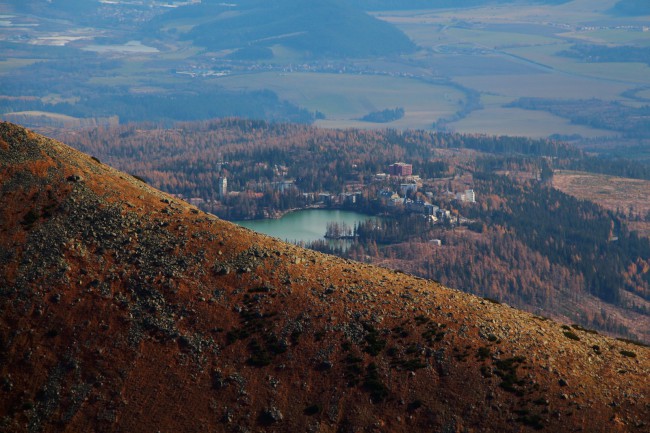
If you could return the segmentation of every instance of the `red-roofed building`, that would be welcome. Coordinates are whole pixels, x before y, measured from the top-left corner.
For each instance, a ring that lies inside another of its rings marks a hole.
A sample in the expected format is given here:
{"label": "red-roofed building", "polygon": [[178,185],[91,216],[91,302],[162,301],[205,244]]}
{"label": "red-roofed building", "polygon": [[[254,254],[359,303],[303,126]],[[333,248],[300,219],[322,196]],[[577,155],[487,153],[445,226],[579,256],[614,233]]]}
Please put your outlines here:
{"label": "red-roofed building", "polygon": [[388,171],[390,175],[395,176],[399,176],[404,177],[412,175],[412,165],[401,162],[393,164],[389,166]]}

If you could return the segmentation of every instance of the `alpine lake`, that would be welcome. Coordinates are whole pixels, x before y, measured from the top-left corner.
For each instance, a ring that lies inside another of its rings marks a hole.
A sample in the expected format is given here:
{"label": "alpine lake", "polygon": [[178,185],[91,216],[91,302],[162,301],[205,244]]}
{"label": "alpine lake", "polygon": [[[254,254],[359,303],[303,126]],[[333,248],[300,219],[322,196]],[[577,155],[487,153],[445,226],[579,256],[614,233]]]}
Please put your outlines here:
{"label": "alpine lake", "polygon": [[[264,219],[240,221],[233,222],[248,229],[296,244],[305,244],[319,240],[325,240],[329,224],[336,223],[341,227],[347,227],[352,229],[359,223],[370,219],[377,220],[381,217],[371,216],[352,211],[323,209],[309,209],[290,212],[278,219]],[[350,243],[351,239],[327,239],[329,242],[338,243],[342,246]]]}

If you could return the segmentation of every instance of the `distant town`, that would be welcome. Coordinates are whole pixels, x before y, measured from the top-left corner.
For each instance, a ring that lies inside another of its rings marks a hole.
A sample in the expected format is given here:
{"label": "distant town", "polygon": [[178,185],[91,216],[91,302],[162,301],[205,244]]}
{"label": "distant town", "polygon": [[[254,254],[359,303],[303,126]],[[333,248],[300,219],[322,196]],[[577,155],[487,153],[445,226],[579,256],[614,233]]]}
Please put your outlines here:
{"label": "distant town", "polygon": [[[176,196],[191,204],[208,211],[218,213],[231,199],[244,195],[260,200],[264,195],[262,191],[272,188],[277,194],[300,195],[305,206],[288,210],[323,208],[328,209],[351,209],[367,212],[369,200],[373,202],[376,213],[383,215],[417,214],[436,224],[462,225],[472,222],[460,214],[435,203],[454,201],[462,203],[476,203],[476,192],[470,188],[460,191],[443,190],[441,197],[440,188],[426,188],[435,182],[440,183],[451,179],[424,179],[413,173],[412,163],[396,162],[387,167],[387,172],[376,173],[369,186],[361,182],[347,185],[349,191],[337,193],[317,191],[300,191],[294,179],[284,179],[266,184],[257,184],[256,191],[232,191],[228,189],[228,178],[222,175],[218,180],[218,199],[206,200],[200,197],[185,197],[179,194]],[[287,212],[264,209],[263,218],[279,218]],[[278,165],[273,168],[275,173],[283,177],[289,172],[286,166]]]}

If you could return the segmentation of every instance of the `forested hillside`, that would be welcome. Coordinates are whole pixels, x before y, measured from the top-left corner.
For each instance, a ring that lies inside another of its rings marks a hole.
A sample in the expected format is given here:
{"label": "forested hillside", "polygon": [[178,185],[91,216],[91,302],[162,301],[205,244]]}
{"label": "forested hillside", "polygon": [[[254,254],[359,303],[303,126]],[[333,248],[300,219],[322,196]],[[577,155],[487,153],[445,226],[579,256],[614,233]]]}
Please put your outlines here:
{"label": "forested hillside", "polygon": [[[356,228],[357,239],[348,250],[317,242],[311,247],[359,260],[393,267],[545,314],[566,317],[581,324],[636,338],[650,340],[647,318],[650,314],[650,241],[627,229],[627,221],[647,217],[633,213],[608,211],[592,203],[580,201],[553,188],[550,180],[555,169],[564,168],[646,175],[648,166],[623,159],[609,165],[561,142],[523,138],[406,131],[325,130],[306,126],[237,120],[179,124],[167,130],[150,123],[64,134],[64,140],[165,190],[195,201],[205,209],[229,219],[258,218],[281,214],[287,210],[317,205],[350,208],[370,215],[380,213],[390,216],[378,226]],[[388,189],[400,191],[400,180],[381,181],[375,176],[396,161],[407,161],[419,177],[418,192],[408,197],[413,200],[428,201],[451,211],[451,217],[434,223],[420,215],[386,205],[379,192]],[[325,204],[319,197],[323,193],[334,196],[354,193],[356,201]],[[451,192],[469,189],[476,191],[476,203],[460,203]],[[228,196],[219,196],[219,178],[228,178]],[[433,238],[442,240],[442,248],[430,242]],[[624,311],[629,319],[621,320],[619,312]]]}
{"label": "forested hillside", "polygon": [[650,3],[645,0],[620,0],[614,7],[612,10],[613,13],[620,15],[631,16],[635,16],[650,15]]}
{"label": "forested hillside", "polygon": [[214,1],[199,5],[186,6],[157,18],[149,27],[158,26],[159,30],[178,20],[199,20],[195,26],[180,37],[212,50],[235,49],[249,49],[253,47],[269,47],[281,45],[297,51],[311,58],[334,57],[362,57],[397,54],[413,51],[415,46],[406,35],[392,25],[370,16],[342,0],[327,0],[316,2],[307,2],[296,0],[279,0],[271,2],[255,0],[245,0],[233,5]]}
{"label": "forested hillside", "polygon": [[[87,152],[109,161],[167,191],[209,199],[216,190],[216,180],[221,170],[228,175],[230,187],[235,190],[260,187],[276,180],[275,166],[287,166],[286,176],[295,180],[298,187],[305,190],[342,191],[348,182],[358,181],[386,170],[388,165],[396,161],[406,159],[414,164],[415,172],[432,171],[443,177],[454,172],[454,167],[465,163],[464,158],[447,158],[441,151],[445,149],[465,149],[489,153],[540,156],[558,158],[567,163],[583,155],[580,151],[561,142],[517,137],[501,137],[430,132],[426,131],[391,131],[331,130],[288,124],[269,124],[264,121],[230,120],[177,124],[178,128],[166,128],[161,124],[128,125],[99,131],[81,131],[61,135],[64,140]],[[539,161],[532,160],[531,164],[540,165]],[[205,183],[211,178],[215,183]]]}

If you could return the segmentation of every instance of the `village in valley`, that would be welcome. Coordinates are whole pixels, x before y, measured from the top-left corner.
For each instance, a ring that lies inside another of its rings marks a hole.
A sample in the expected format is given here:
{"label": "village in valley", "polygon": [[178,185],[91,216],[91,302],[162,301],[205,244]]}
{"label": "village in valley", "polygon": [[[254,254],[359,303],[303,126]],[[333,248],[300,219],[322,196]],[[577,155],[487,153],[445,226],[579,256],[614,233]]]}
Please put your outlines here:
{"label": "village in valley", "polygon": [[[427,179],[414,173],[412,163],[396,162],[387,167],[387,171],[375,174],[368,183],[360,182],[347,183],[344,192],[337,193],[317,191],[302,191],[294,179],[286,178],[288,168],[280,164],[274,167],[274,172],[283,179],[263,184],[255,184],[256,190],[234,191],[228,189],[228,178],[224,174],[218,178],[218,199],[208,200],[198,197],[185,197],[177,193],[177,197],[185,200],[191,204],[222,216],[227,206],[237,206],[243,196],[261,201],[270,188],[274,195],[300,197],[301,206],[288,209],[265,208],[255,218],[280,218],[288,212],[304,209],[338,209],[353,210],[370,215],[389,216],[419,215],[429,223],[449,227],[449,228],[468,224],[473,221],[465,217],[458,211],[459,206],[449,206],[450,203],[463,204],[476,204],[476,192],[468,186],[469,180],[463,179],[467,189],[455,191],[451,185],[456,176]],[[352,238],[352,227],[342,228],[333,223],[324,236],[330,238]],[[440,203],[447,203],[447,208]]]}

